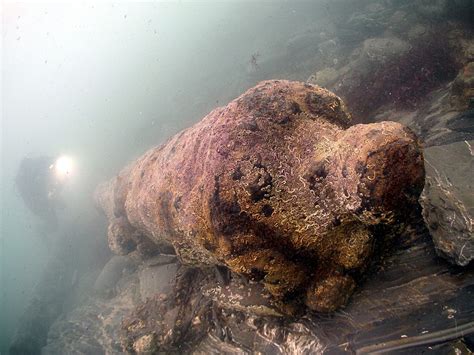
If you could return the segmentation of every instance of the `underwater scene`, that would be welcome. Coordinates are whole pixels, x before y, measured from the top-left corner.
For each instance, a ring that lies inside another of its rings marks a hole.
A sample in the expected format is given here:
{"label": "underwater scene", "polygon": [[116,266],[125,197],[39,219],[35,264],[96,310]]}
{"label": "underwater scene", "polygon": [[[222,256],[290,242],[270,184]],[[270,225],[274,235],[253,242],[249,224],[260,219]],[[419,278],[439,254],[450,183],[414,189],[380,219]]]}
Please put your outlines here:
{"label": "underwater scene", "polygon": [[109,2],[45,2],[5,0],[1,4],[1,93],[0,354],[471,354],[474,350],[474,6],[471,0],[321,0],[305,1],[261,0]]}

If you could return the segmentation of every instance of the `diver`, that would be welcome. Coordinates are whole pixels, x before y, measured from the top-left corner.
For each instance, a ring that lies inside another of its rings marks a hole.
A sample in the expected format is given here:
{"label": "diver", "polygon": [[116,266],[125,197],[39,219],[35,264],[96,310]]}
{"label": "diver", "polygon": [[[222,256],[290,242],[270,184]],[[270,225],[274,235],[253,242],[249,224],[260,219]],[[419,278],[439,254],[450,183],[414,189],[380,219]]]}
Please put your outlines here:
{"label": "diver", "polygon": [[62,189],[71,172],[72,163],[70,159],[66,157],[61,157],[57,159],[45,156],[41,156],[34,158],[26,157],[22,159],[15,181],[17,189],[28,209],[43,221],[48,231],[55,231],[58,225],[57,210],[64,205],[60,195]]}

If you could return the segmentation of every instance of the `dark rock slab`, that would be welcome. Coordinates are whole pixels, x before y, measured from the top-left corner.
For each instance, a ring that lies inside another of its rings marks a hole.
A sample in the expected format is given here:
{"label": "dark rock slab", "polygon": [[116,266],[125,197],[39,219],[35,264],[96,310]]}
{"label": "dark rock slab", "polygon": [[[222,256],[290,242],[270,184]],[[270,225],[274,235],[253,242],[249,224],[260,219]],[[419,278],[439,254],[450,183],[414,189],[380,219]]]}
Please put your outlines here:
{"label": "dark rock slab", "polygon": [[434,241],[437,251],[453,263],[463,266],[467,265],[474,257],[474,231],[473,227],[474,217],[474,194],[473,183],[474,161],[474,141],[461,141],[450,144],[431,147],[425,150],[425,161],[427,174],[425,187],[421,200],[423,207],[423,215]]}
{"label": "dark rock slab", "polygon": [[176,273],[178,268],[176,263],[172,263],[168,264],[165,264],[150,266],[144,268],[140,270],[139,274],[140,284],[140,291],[141,299],[144,301],[154,295],[168,292],[176,276]]}

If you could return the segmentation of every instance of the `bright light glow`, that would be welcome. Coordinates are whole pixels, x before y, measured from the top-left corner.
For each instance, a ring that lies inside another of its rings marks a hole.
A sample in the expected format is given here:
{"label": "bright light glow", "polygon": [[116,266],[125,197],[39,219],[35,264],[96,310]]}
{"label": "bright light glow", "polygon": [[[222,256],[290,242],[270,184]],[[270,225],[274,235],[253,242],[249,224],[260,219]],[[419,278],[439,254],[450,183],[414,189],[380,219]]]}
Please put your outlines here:
{"label": "bright light glow", "polygon": [[60,156],[56,161],[54,165],[56,176],[60,179],[64,179],[68,178],[72,174],[73,168],[73,161],[70,157],[66,156]]}

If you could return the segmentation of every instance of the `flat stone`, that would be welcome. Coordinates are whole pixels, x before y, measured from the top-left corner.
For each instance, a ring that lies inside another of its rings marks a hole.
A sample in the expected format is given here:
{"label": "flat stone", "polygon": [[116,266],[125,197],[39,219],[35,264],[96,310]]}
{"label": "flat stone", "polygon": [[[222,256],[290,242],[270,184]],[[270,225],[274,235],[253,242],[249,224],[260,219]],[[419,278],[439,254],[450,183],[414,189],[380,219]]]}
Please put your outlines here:
{"label": "flat stone", "polygon": [[466,266],[474,257],[474,234],[473,230],[474,214],[474,191],[472,182],[474,167],[474,140],[469,141],[461,141],[446,145],[429,147],[425,151],[426,184],[420,200],[423,207],[423,216],[431,234],[437,250],[439,254],[457,265]]}
{"label": "flat stone", "polygon": [[156,294],[161,293],[165,293],[169,292],[170,288],[174,283],[178,266],[177,264],[167,264],[163,265],[159,265],[151,266],[146,267],[139,272],[140,285],[140,295],[142,300],[144,301],[149,298]]}

